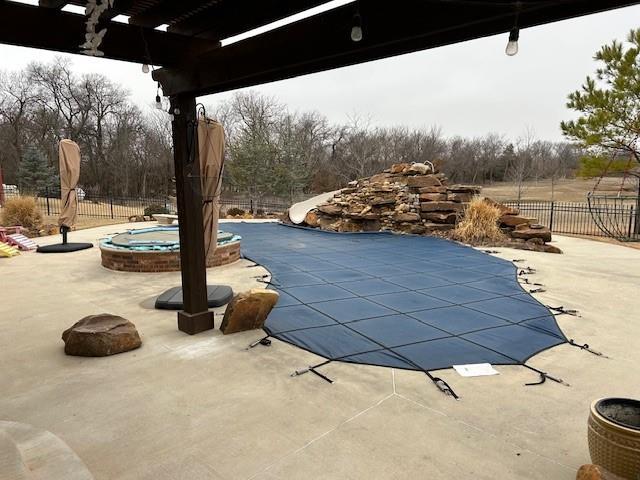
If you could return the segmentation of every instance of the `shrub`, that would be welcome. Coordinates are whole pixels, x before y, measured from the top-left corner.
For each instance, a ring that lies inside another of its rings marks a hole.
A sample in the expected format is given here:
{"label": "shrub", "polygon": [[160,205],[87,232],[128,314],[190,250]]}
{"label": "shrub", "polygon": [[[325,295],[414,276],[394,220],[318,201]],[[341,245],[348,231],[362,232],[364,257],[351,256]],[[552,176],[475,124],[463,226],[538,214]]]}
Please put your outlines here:
{"label": "shrub", "polygon": [[235,207],[231,207],[226,212],[228,216],[244,216],[246,212],[245,211],[245,210]]}
{"label": "shrub", "polygon": [[5,226],[11,226],[20,225],[26,228],[32,234],[37,234],[42,226],[43,219],[35,198],[26,196],[19,196],[7,200],[2,211],[2,215],[0,219],[0,223]]}
{"label": "shrub", "polygon": [[499,208],[486,202],[478,197],[474,197],[465,210],[463,216],[459,221],[452,233],[454,238],[460,241],[471,244],[478,244],[504,241],[506,237],[499,227],[498,221],[502,214]]}
{"label": "shrub", "polygon": [[169,214],[170,212],[165,206],[157,204],[152,204],[150,205],[144,209],[144,215],[147,216],[151,216],[155,214]]}

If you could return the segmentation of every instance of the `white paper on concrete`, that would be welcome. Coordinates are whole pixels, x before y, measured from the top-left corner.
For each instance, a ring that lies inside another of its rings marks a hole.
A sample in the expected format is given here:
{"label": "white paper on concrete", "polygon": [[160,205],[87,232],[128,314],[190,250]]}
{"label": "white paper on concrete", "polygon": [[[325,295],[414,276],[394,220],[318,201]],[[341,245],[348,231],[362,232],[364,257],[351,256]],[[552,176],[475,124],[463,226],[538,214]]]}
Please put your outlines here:
{"label": "white paper on concrete", "polygon": [[336,191],[328,192],[321,194],[301,202],[292,205],[289,210],[289,219],[295,224],[299,224],[303,222],[307,213],[321,204],[325,202],[339,192],[337,189]]}
{"label": "white paper on concrete", "polygon": [[453,367],[460,376],[467,377],[474,377],[479,376],[496,375],[500,373],[494,369],[491,364],[487,363],[482,363],[480,364],[452,365]]}

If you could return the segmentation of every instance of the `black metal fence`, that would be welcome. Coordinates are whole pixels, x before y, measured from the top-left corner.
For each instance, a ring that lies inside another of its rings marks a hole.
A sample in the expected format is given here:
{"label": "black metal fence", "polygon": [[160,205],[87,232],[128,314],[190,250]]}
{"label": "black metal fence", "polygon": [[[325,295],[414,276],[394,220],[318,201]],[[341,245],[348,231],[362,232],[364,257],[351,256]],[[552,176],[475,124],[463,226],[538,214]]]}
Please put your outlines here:
{"label": "black metal fence", "polygon": [[[549,227],[553,233],[604,237],[611,236],[606,230],[598,226],[598,218],[615,218],[618,230],[624,232],[624,237],[619,239],[640,241],[640,223],[636,205],[594,205],[590,207],[588,203],[544,201],[505,201],[505,205],[519,208],[522,215],[536,218],[539,223]],[[173,214],[177,210],[174,197],[118,197],[107,195],[87,195],[79,202],[78,213],[81,216],[116,219],[142,215],[148,207],[163,208]],[[278,202],[247,198],[222,198],[221,203],[222,211],[227,212],[232,208],[240,209],[247,213],[259,215],[267,215],[286,211],[290,204],[284,201]],[[37,197],[38,204],[43,214],[53,216],[60,214],[61,202],[60,197],[46,196]],[[8,191],[5,195],[7,200],[17,195]]]}
{"label": "black metal fence", "polygon": [[624,233],[624,240],[640,240],[638,217],[635,205],[599,205],[590,207],[588,203],[574,202],[540,201],[508,201],[502,203],[509,206],[518,208],[522,215],[536,218],[540,224],[547,226],[553,233],[578,235],[607,237],[611,235],[598,226],[598,218],[615,218],[618,230]]}
{"label": "black metal fence", "polygon": [[[142,215],[149,206],[157,210],[162,207],[171,213],[177,212],[176,199],[171,197],[119,197],[107,195],[87,195],[78,202],[78,215],[87,217],[116,219]],[[290,204],[283,202],[262,201],[259,199],[228,199],[222,198],[221,203],[221,210],[225,212],[232,208],[240,209],[247,213],[263,215],[285,212]],[[55,216],[60,214],[61,206],[61,199],[56,196],[43,195],[36,198],[39,207],[43,215]],[[7,192],[5,196],[6,201],[19,195]]]}

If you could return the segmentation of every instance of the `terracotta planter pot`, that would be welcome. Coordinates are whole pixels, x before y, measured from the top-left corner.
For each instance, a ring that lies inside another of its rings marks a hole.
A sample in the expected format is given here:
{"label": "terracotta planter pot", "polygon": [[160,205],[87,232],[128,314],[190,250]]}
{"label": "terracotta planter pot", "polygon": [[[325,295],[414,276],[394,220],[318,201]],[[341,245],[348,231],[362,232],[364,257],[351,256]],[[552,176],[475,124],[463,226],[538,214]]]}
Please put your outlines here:
{"label": "terracotta planter pot", "polygon": [[619,398],[605,398],[592,402],[588,424],[588,440],[590,455],[593,463],[625,479],[632,480],[640,480],[640,401],[636,400]]}

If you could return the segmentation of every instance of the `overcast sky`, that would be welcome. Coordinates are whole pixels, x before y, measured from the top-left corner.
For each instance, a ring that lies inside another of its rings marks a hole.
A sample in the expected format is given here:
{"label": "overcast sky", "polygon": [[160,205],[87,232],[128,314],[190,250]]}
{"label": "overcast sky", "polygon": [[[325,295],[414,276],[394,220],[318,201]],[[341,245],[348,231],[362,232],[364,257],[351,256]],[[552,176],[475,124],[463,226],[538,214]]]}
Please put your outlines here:
{"label": "overcast sky", "polygon": [[[369,118],[372,125],[403,125],[414,127],[440,126],[445,135],[479,136],[493,131],[514,138],[521,136],[528,127],[541,139],[560,140],[559,122],[573,116],[565,107],[567,93],[580,87],[586,75],[594,71],[593,53],[603,44],[615,39],[623,40],[630,29],[640,27],[640,5],[523,30],[520,35],[520,52],[513,58],[503,54],[508,35],[496,36],[259,86],[251,89],[274,97],[294,111],[316,110],[335,122],[346,122],[350,116],[357,115]],[[76,55],[65,55],[71,58],[76,72],[99,72],[129,89],[133,102],[149,109],[155,96],[155,85],[150,76],[142,74],[140,65]],[[32,61],[49,61],[62,54],[0,44],[0,69],[19,70]],[[230,97],[231,92],[200,98],[205,104],[210,105]]]}

